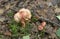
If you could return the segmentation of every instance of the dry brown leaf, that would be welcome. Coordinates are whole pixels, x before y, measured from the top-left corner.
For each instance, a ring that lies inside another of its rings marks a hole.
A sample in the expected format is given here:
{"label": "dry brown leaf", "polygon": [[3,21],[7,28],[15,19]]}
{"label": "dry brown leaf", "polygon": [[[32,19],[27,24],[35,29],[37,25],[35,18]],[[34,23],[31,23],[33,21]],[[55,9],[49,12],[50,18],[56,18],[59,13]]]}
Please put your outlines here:
{"label": "dry brown leaf", "polygon": [[11,36],[11,32],[8,31],[4,33],[4,35]]}

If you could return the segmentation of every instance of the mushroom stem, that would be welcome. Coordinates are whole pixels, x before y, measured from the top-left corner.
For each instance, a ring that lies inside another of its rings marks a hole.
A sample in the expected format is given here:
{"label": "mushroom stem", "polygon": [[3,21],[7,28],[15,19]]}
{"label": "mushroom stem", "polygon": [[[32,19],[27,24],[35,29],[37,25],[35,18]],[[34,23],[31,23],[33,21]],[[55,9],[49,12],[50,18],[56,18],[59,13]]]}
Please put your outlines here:
{"label": "mushroom stem", "polygon": [[22,27],[25,27],[25,22],[26,21],[22,20],[21,19]]}

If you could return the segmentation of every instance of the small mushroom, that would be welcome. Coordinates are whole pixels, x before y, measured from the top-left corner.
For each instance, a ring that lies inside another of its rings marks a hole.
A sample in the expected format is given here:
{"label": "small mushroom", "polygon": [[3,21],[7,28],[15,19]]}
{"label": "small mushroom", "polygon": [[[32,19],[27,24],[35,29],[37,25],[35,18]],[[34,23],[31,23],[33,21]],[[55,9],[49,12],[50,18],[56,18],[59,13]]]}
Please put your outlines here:
{"label": "small mushroom", "polygon": [[38,30],[43,30],[43,28],[40,24],[38,27]]}
{"label": "small mushroom", "polygon": [[43,30],[46,24],[46,22],[43,22],[38,26],[38,30]]}
{"label": "small mushroom", "polygon": [[42,22],[41,25],[44,27],[46,24],[46,22]]}
{"label": "small mushroom", "polygon": [[30,10],[28,9],[23,8],[19,10],[14,16],[15,21],[19,23],[20,22],[21,22],[23,27],[25,27],[25,21],[31,19],[31,15],[32,17]]}

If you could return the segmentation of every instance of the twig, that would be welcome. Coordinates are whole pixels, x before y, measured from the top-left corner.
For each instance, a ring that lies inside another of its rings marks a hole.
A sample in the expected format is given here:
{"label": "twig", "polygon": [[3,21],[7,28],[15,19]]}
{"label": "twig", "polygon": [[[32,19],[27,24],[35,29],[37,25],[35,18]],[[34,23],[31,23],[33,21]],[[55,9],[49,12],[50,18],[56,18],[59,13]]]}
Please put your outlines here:
{"label": "twig", "polygon": [[36,17],[38,20],[39,21],[46,21],[46,22],[56,26],[60,27],[60,25],[48,19],[41,16],[37,13],[33,13]]}
{"label": "twig", "polygon": [[37,20],[43,20],[53,25],[56,25],[60,27],[60,25],[48,19],[41,17]]}

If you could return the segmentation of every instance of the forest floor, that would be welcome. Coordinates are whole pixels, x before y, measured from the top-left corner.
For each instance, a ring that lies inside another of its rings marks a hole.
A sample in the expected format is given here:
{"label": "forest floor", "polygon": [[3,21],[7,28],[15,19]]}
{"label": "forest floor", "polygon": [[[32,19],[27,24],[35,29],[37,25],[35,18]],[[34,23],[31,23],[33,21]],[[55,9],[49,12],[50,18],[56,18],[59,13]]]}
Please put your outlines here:
{"label": "forest floor", "polygon": [[[60,3],[59,5],[60,1],[54,0],[0,0],[0,39],[22,39],[22,37],[26,35],[30,35],[30,39],[58,39],[57,35],[56,37],[56,32],[60,25],[60,23],[58,19],[55,17],[58,16],[60,13]],[[27,27],[24,29],[23,30],[19,24],[15,22],[13,18],[15,13],[18,12],[19,8],[20,10],[22,8],[26,8],[30,10],[33,15],[33,17],[31,21],[32,22],[27,22],[26,25]],[[41,31],[40,32],[37,28],[37,25],[39,25],[41,20],[45,21],[46,23],[45,29]],[[35,17],[38,17],[38,19],[35,19]],[[39,21],[36,21],[37,20]]]}

